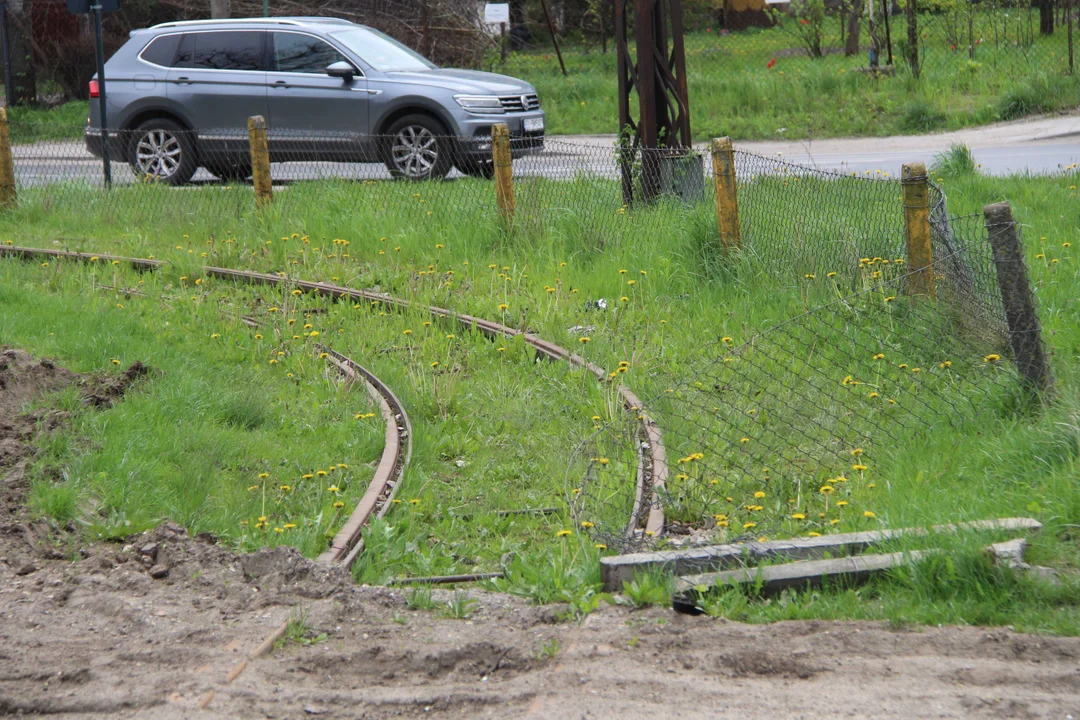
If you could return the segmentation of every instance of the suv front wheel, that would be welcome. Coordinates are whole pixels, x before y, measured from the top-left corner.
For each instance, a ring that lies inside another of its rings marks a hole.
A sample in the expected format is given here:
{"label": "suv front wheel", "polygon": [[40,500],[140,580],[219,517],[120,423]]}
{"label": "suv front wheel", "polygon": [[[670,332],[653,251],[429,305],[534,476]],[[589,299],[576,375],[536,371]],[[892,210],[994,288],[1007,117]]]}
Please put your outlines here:
{"label": "suv front wheel", "polygon": [[382,143],[383,161],[393,177],[411,180],[442,179],[453,166],[451,152],[444,128],[430,116],[417,114],[403,117],[390,126]]}
{"label": "suv front wheel", "polygon": [[171,185],[181,185],[189,181],[197,169],[194,142],[190,132],[174,121],[166,119],[152,119],[142,123],[131,134],[128,147],[128,160],[136,176],[141,180]]}

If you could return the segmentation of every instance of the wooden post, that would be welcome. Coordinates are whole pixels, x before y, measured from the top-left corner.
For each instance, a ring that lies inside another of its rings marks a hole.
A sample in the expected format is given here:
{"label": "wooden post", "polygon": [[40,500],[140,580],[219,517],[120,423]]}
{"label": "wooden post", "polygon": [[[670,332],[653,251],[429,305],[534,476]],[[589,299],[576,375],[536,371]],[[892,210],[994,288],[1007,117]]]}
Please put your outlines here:
{"label": "wooden post", "polygon": [[248,123],[249,142],[256,201],[256,206],[260,207],[269,204],[272,199],[272,187],[267,139],[267,128],[264,116],[249,116]]}
{"label": "wooden post", "polygon": [[1021,376],[1030,389],[1042,394],[1049,391],[1053,384],[1049,363],[1042,340],[1040,324],[1036,311],[1021,247],[1010,205],[1004,202],[985,206],[984,214],[1008,327],[1009,342],[1013,357]]}
{"label": "wooden post", "polygon": [[903,204],[909,278],[908,293],[913,296],[922,295],[935,296],[933,260],[929,214],[929,188],[925,165],[921,162],[902,165]]}
{"label": "wooden post", "polygon": [[512,220],[515,207],[512,168],[512,159],[508,126],[504,123],[498,123],[492,126],[492,148],[497,205],[501,215],[507,220]]}
{"label": "wooden post", "polygon": [[10,208],[15,205],[17,198],[17,192],[14,175],[14,165],[11,146],[10,130],[7,115],[6,108],[0,106],[0,207]]}
{"label": "wooden post", "polygon": [[732,144],[729,137],[713,139],[711,145],[715,190],[715,200],[721,241],[724,247],[740,247],[742,242],[738,209],[735,167]]}
{"label": "wooden post", "polygon": [[916,4],[917,0],[907,0],[906,7],[906,13],[908,28],[908,59],[913,77],[919,78],[920,73],[918,45],[919,41],[917,23],[917,11]]}

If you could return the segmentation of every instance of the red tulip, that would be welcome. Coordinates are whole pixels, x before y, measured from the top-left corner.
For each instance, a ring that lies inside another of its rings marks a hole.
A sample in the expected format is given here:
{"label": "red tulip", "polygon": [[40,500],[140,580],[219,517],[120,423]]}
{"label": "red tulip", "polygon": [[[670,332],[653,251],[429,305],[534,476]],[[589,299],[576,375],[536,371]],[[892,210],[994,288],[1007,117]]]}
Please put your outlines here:
{"label": "red tulip", "polygon": [[776,58],[772,58],[767,64],[766,66],[769,70],[770,69],[774,67],[776,63]]}

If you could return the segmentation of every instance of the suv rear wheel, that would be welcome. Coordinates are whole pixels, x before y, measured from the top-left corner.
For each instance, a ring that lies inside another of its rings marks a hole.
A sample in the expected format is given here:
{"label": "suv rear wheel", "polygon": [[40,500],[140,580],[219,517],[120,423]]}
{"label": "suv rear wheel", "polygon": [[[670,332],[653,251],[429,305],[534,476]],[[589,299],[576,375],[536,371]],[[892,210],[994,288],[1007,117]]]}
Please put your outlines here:
{"label": "suv rear wheel", "polygon": [[427,115],[415,114],[400,118],[388,128],[387,135],[382,144],[383,161],[393,177],[411,180],[441,179],[449,172],[453,165],[450,146],[445,137],[446,131],[438,121]]}
{"label": "suv rear wheel", "polygon": [[139,125],[131,134],[128,147],[128,161],[139,180],[154,181],[169,185],[181,185],[189,181],[197,169],[194,142],[190,132],[175,121],[163,118],[148,120]]}

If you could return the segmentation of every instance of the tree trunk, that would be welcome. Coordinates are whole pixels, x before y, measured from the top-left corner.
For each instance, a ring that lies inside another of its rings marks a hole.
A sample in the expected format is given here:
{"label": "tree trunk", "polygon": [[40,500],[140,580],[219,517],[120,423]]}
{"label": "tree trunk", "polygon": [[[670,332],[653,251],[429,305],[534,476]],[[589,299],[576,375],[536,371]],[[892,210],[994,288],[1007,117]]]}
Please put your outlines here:
{"label": "tree trunk", "polygon": [[37,97],[36,75],[33,62],[31,10],[31,0],[25,0],[24,2],[10,4],[8,14],[12,85],[14,86],[13,95],[16,105],[30,105],[36,103]]}
{"label": "tree trunk", "polygon": [[210,11],[212,19],[222,19],[229,18],[231,15],[230,0],[210,0]]}
{"label": "tree trunk", "polygon": [[862,4],[862,0],[852,0],[849,8],[848,21],[848,29],[844,52],[845,56],[853,56],[858,55],[859,51],[860,39]]}
{"label": "tree trunk", "polygon": [[1037,5],[1039,10],[1040,22],[1040,34],[1045,35],[1052,35],[1054,31],[1054,9],[1052,0],[1037,0]]}

